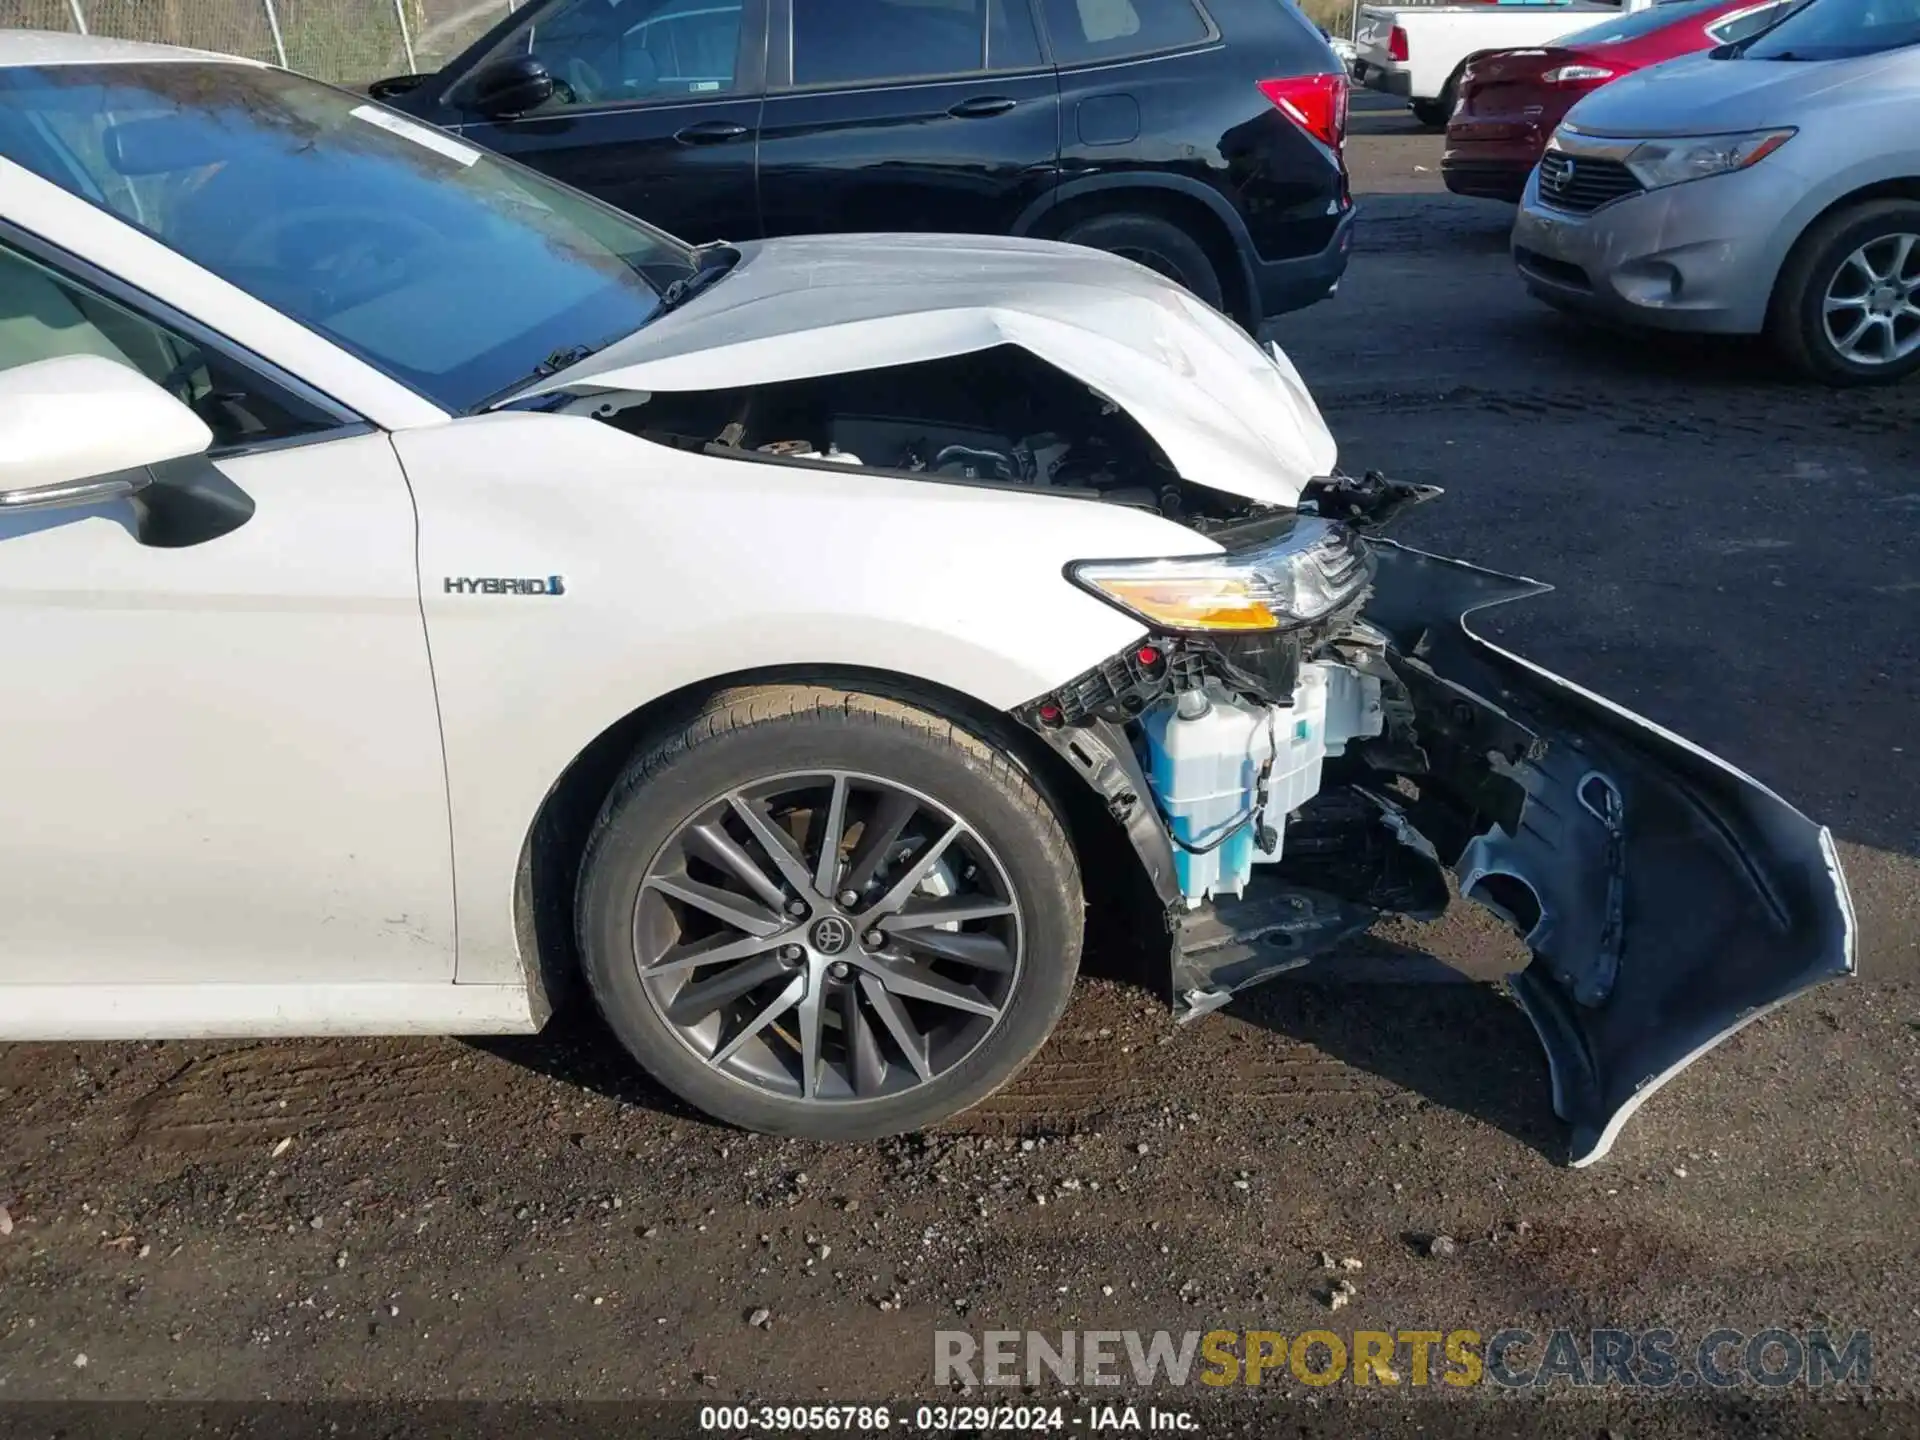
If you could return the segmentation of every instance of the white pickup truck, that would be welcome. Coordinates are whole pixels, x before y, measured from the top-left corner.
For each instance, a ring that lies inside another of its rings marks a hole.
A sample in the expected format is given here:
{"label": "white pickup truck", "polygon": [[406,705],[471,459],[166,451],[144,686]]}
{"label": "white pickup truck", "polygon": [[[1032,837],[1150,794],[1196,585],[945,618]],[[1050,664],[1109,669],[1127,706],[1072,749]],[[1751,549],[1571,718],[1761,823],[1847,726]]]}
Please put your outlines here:
{"label": "white pickup truck", "polygon": [[1444,127],[1454,105],[1457,78],[1468,59],[1481,52],[1540,46],[1597,22],[1602,16],[1646,9],[1654,0],[1585,0],[1581,3],[1489,3],[1365,5],[1359,10],[1355,28],[1354,78],[1369,88],[1407,99],[1417,120],[1430,127]]}

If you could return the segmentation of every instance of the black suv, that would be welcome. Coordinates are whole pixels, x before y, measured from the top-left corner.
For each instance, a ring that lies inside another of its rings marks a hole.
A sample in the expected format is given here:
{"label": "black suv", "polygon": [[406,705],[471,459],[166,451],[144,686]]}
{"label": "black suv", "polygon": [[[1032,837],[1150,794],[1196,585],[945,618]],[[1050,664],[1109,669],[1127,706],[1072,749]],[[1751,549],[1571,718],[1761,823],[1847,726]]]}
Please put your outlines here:
{"label": "black suv", "polygon": [[858,0],[531,0],[438,73],[377,82],[374,97],[464,134],[694,242],[828,232],[939,231],[1043,236],[1124,254],[1160,271],[1247,324],[1327,297],[1347,265],[1353,209],[1343,155],[1348,81],[1323,36],[1289,0]]}

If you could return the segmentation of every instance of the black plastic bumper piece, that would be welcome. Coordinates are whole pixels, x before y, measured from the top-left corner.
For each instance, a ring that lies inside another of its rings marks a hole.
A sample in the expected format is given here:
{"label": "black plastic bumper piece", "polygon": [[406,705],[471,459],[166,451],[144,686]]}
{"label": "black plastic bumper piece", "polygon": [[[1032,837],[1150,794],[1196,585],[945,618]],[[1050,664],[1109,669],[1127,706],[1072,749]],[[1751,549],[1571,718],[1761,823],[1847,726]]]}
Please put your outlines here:
{"label": "black plastic bumper piece", "polygon": [[1534,959],[1509,981],[1548,1054],[1555,1111],[1572,1127],[1572,1162],[1582,1166],[1602,1157],[1638,1106],[1673,1075],[1751,1021],[1816,985],[1854,972],[1855,924],[1851,900],[1829,833],[1758,782],[1678,736],[1475,635],[1469,623],[1474,613],[1549,587],[1383,542],[1369,618],[1443,682],[1478,697],[1507,726],[1525,727],[1544,747],[1517,754],[1491,747],[1472,773],[1465,762],[1437,764],[1434,781],[1467,797],[1488,792],[1490,774],[1524,793],[1517,817],[1486,823],[1463,846],[1439,845],[1468,897],[1490,904],[1521,929]]}

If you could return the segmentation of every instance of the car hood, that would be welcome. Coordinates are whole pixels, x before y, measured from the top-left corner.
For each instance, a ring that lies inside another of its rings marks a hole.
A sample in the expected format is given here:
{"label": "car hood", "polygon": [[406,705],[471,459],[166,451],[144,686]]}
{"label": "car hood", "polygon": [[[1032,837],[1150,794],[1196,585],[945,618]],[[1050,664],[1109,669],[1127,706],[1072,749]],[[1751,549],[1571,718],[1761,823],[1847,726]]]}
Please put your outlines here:
{"label": "car hood", "polygon": [[1638,71],[1596,91],[1575,105],[1566,122],[1581,131],[1598,135],[1628,137],[1727,132],[1794,124],[1806,106],[1833,89],[1857,87],[1897,63],[1884,55],[1837,61],[1715,60],[1703,52]]}
{"label": "car hood", "polygon": [[1186,480],[1254,501],[1291,507],[1310,478],[1331,472],[1337,448],[1305,384],[1278,347],[1262,350],[1244,331],[1172,283],[1132,262],[1082,248],[1039,240],[923,235],[838,235],[745,243],[733,272],[679,308],[513,397],[562,391],[670,392],[741,387],[942,359],[1005,345],[1024,347],[1130,413]]}

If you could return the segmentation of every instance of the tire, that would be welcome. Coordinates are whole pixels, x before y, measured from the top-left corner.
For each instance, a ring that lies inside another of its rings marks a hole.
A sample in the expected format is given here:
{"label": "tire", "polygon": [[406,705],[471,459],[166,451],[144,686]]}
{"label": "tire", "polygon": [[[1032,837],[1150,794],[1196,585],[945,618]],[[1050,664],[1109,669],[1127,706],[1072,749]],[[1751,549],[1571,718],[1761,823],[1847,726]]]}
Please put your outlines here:
{"label": "tire", "polygon": [[[1069,1000],[1081,949],[1083,905],[1077,861],[1055,809],[1009,756],[951,718],[896,700],[820,687],[777,686],[721,692],[688,721],[642,746],[606,799],[587,847],[575,907],[584,968],[599,1009],[628,1051],[663,1086],[709,1115],[751,1130],[834,1141],[862,1140],[922,1128],[970,1108],[1006,1084],[1045,1042]],[[714,864],[707,832],[719,827],[788,898],[801,893],[730,794],[755,813],[785,826],[802,879],[820,879],[823,833],[839,834],[837,879],[806,892],[810,913],[762,942],[686,902],[688,880],[729,891],[728,907],[747,906],[760,923],[780,916],[750,883]],[[823,934],[823,926],[874,914],[956,821],[963,828],[895,915]],[[712,987],[689,1001],[693,986],[749,973],[768,977],[707,1016]],[[761,951],[726,963],[672,966],[699,947],[732,940]],[[1002,913],[935,928],[928,914],[944,901]],[[774,1005],[791,1005],[728,1055],[729,1044]],[[862,878],[867,838],[892,833],[876,850],[881,868]],[[815,1034],[811,1066],[802,1062],[806,1034]],[[642,973],[642,966],[665,956],[670,968]]]}
{"label": "tire", "polygon": [[1463,62],[1450,76],[1439,95],[1431,100],[1412,100],[1409,106],[1417,122],[1427,129],[1445,131],[1457,103],[1459,80],[1467,62]]}
{"label": "tire", "polygon": [[[1828,297],[1849,298],[1857,289],[1870,296],[1876,289],[1853,258],[1862,255],[1877,269],[1889,269],[1902,248],[1898,237],[1915,237],[1895,278],[1913,287],[1904,297],[1909,305],[1920,304],[1920,201],[1888,200],[1865,203],[1830,215],[1813,226],[1796,245],[1776,285],[1769,318],[1769,336],[1785,361],[1803,375],[1835,387],[1892,383],[1920,371],[1920,311],[1896,315],[1884,329],[1875,321],[1869,343],[1880,343],[1883,334],[1912,347],[1906,355],[1868,364],[1843,351],[1829,329]],[[1867,315],[1866,308],[1835,311],[1833,325],[1850,327],[1850,317]]]}
{"label": "tire", "polygon": [[1212,308],[1226,311],[1223,283],[1205,248],[1185,230],[1164,218],[1132,212],[1099,215],[1074,224],[1060,235],[1061,240],[1129,258],[1180,284]]}

